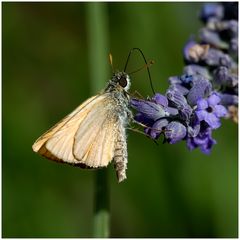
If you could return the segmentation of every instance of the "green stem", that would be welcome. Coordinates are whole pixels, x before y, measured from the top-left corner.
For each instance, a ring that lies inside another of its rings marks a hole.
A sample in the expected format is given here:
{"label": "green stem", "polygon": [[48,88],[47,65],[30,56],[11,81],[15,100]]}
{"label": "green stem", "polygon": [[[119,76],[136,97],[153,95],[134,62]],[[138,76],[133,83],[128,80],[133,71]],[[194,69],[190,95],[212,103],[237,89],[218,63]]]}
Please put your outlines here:
{"label": "green stem", "polygon": [[94,226],[93,237],[100,238],[105,238],[109,237],[110,231],[110,227],[109,223],[110,219],[109,204],[109,195],[108,180],[107,169],[103,169],[96,172],[95,185],[95,198],[94,219]]}
{"label": "green stem", "polygon": [[[108,78],[108,70],[109,68],[107,59],[108,53],[108,42],[107,19],[107,9],[105,3],[87,3],[87,22],[89,50],[89,58],[91,93],[95,94],[101,90],[105,85]],[[107,169],[100,169],[96,171],[95,182],[95,193],[94,198],[95,204],[94,209],[93,232],[93,237],[100,238],[105,238],[109,237],[110,231],[110,224],[109,197],[108,180]]]}

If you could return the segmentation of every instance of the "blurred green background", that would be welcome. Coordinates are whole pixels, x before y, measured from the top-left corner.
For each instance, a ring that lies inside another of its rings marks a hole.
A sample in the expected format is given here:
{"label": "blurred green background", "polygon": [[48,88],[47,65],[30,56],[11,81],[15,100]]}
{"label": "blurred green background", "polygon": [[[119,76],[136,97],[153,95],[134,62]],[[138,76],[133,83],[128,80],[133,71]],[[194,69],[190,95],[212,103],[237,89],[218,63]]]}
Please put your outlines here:
{"label": "blurred green background", "polygon": [[[107,73],[106,82],[111,76],[111,68],[108,62],[108,53],[112,52],[114,68],[122,70],[126,61],[127,54],[132,47],[140,47],[148,59],[153,59],[156,63],[150,68],[156,91],[164,93],[168,85],[167,80],[169,76],[180,75],[183,67],[182,47],[191,34],[196,34],[201,24],[197,19],[202,3],[101,3],[97,6],[93,3],[18,3],[2,2],[2,44],[3,76],[2,80],[3,94],[3,140],[2,237],[92,237],[94,182],[94,172],[52,162],[34,153],[31,147],[36,138],[71,111],[83,101],[103,87],[101,81],[89,81],[97,78],[96,74],[102,69]],[[237,125],[229,121],[223,121],[222,127],[213,134],[219,143],[214,147],[211,156],[206,156],[198,150],[189,153],[184,142],[173,145],[164,144],[157,145],[142,135],[132,132],[128,133],[128,149],[129,155],[128,180],[121,184],[117,183],[113,167],[111,164],[108,170],[111,188],[111,237],[237,237],[238,221],[237,167],[238,154]],[[141,71],[132,77],[132,92],[137,89],[143,96],[152,95],[146,71]],[[133,54],[128,70],[132,71],[143,65],[143,60],[139,55]],[[99,20],[98,13],[94,14],[95,9],[100,9]],[[94,61],[95,53],[98,59]]]}

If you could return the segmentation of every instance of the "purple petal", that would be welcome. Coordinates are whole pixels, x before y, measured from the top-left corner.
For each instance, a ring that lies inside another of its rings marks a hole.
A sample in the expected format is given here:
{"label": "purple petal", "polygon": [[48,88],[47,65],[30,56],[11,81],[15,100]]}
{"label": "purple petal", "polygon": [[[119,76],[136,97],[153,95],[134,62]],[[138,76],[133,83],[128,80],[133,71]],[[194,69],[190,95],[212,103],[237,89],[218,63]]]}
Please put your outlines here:
{"label": "purple petal", "polygon": [[144,124],[148,126],[150,125],[151,126],[154,122],[153,120],[146,117],[147,116],[141,113],[137,113],[134,117],[134,121],[135,119],[136,121]]}
{"label": "purple petal", "polygon": [[207,79],[209,79],[209,74],[208,70],[204,67],[198,65],[192,64],[185,66],[184,69],[184,73],[187,75],[200,75]]}
{"label": "purple petal", "polygon": [[227,115],[227,111],[225,107],[221,105],[216,105],[214,108],[214,113],[218,118],[223,117]]}
{"label": "purple petal", "polygon": [[165,117],[169,115],[161,105],[154,103],[154,102],[137,99],[132,99],[131,102],[131,106],[137,110],[139,112],[145,115],[147,119],[148,118],[154,120],[161,118],[161,117]]}
{"label": "purple petal", "polygon": [[158,93],[157,93],[153,96],[152,100],[156,102],[158,104],[162,105],[163,107],[167,107],[168,105],[168,101],[166,97],[165,96]]}
{"label": "purple petal", "polygon": [[231,74],[228,68],[224,66],[219,66],[214,72],[214,80],[217,84],[229,87],[234,87],[238,85],[238,76],[235,74]]}
{"label": "purple petal", "polygon": [[193,139],[196,145],[197,144],[198,146],[202,145],[207,144],[207,143],[209,140],[209,139],[211,136],[212,131],[211,128],[206,128],[208,129],[201,129],[201,130],[197,136],[198,137],[193,138]]}
{"label": "purple petal", "polygon": [[185,137],[186,135],[186,127],[182,124],[178,122],[172,121],[174,122],[169,123],[166,127],[165,132],[165,136],[169,143],[172,144],[173,144],[179,141]]}
{"label": "purple petal", "polygon": [[217,143],[215,140],[210,137],[207,143],[200,146],[200,150],[204,153],[206,154],[210,154],[211,152],[212,146]]}
{"label": "purple petal", "polygon": [[171,87],[172,85],[172,89],[173,89],[180,92],[182,95],[187,95],[189,91],[187,88],[179,84],[172,84]]}
{"label": "purple petal", "polygon": [[208,141],[208,136],[200,136],[202,135],[195,137],[193,140],[195,144],[199,146],[202,145],[206,145]]}
{"label": "purple petal", "polygon": [[225,106],[236,105],[238,105],[238,96],[230,94],[219,94],[219,95],[221,99],[221,104]]}
{"label": "purple petal", "polygon": [[219,96],[215,93],[214,93],[207,99],[209,106],[214,106],[220,103],[221,100]]}
{"label": "purple petal", "polygon": [[219,84],[220,85],[225,85],[226,82],[228,78],[229,72],[228,68],[224,66],[222,66],[218,67],[213,73],[214,73],[214,79],[215,83]]}
{"label": "purple petal", "polygon": [[229,75],[226,81],[226,86],[231,88],[237,86],[238,86],[238,75],[234,74],[229,74]]}
{"label": "purple petal", "polygon": [[180,112],[175,108],[171,107],[167,107],[166,110],[170,115],[170,116],[174,116],[178,114]]}
{"label": "purple petal", "polygon": [[189,94],[187,96],[188,103],[192,106],[196,105],[198,100],[207,97],[209,95],[212,88],[212,87],[211,83],[207,80],[203,79],[199,79],[198,82],[194,82],[193,86],[189,92]]}
{"label": "purple petal", "polygon": [[200,111],[196,111],[196,114],[199,121],[201,121],[205,120],[206,117],[208,113],[204,110],[198,110]]}
{"label": "purple petal", "polygon": [[158,138],[162,131],[168,124],[169,123],[168,120],[164,119],[163,119],[156,121],[151,128],[150,134],[151,138],[156,139]]}
{"label": "purple petal", "polygon": [[231,37],[234,38],[238,37],[238,21],[234,20],[229,20],[231,21],[224,21],[225,25],[225,30],[229,30],[230,32]]}
{"label": "purple petal", "polygon": [[200,124],[197,125],[193,127],[189,126],[187,128],[188,133],[190,137],[196,137],[198,134],[200,130]]}
{"label": "purple petal", "polygon": [[197,101],[197,109],[200,110],[204,110],[208,107],[208,103],[207,100],[203,99],[201,99]]}
{"label": "purple petal", "polygon": [[189,150],[192,150],[198,147],[197,143],[196,145],[195,142],[194,143],[193,138],[188,138],[187,141],[187,146]]}
{"label": "purple petal", "polygon": [[217,48],[226,49],[228,48],[228,44],[226,42],[222,41],[218,33],[210,30],[206,28],[202,28],[200,31],[199,36],[202,42],[206,44],[209,44]]}
{"label": "purple petal", "polygon": [[219,118],[214,115],[216,114],[212,113],[208,113],[205,115],[205,119],[204,119],[212,129],[216,129],[220,127],[221,124]]}
{"label": "purple petal", "polygon": [[199,134],[200,130],[200,123],[196,115],[194,114],[191,118],[189,124],[187,128],[188,132],[188,136],[191,137],[195,137]]}
{"label": "purple petal", "polygon": [[169,85],[181,84],[181,81],[178,76],[171,76],[173,77],[169,77],[168,82],[171,84]]}
{"label": "purple petal", "polygon": [[173,86],[170,86],[166,93],[167,98],[174,103],[175,106],[179,109],[183,108],[187,103],[187,100],[186,99],[180,92],[173,88]]}
{"label": "purple petal", "polygon": [[180,111],[179,109],[179,115],[181,119],[187,122],[189,122],[192,112],[193,111],[190,105],[186,104]]}
{"label": "purple petal", "polygon": [[221,66],[231,67],[232,63],[232,60],[229,55],[225,54],[220,50],[212,48],[210,48],[207,53],[202,59],[207,65],[212,66],[216,66],[223,65]]}
{"label": "purple petal", "polygon": [[217,143],[216,142],[212,137],[212,132],[211,128],[206,128],[208,129],[201,129],[201,130],[198,135],[199,136],[187,138],[187,145],[188,149],[192,150],[195,148],[199,147],[202,152],[206,154],[209,154],[213,145]]}
{"label": "purple petal", "polygon": [[224,9],[222,5],[218,3],[206,3],[205,5],[204,3],[201,13],[201,17],[200,15],[201,20],[205,22],[206,21],[210,18],[215,17],[213,18],[222,19],[224,15]]}

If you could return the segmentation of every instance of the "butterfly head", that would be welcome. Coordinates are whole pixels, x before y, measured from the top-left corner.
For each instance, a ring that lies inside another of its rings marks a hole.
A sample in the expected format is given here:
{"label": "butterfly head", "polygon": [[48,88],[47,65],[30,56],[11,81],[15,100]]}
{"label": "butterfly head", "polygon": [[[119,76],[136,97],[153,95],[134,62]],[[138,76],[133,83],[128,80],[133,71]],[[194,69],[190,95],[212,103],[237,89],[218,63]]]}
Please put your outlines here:
{"label": "butterfly head", "polygon": [[130,79],[129,75],[124,72],[117,72],[113,75],[112,79],[112,83],[117,87],[119,87],[119,86],[125,90],[126,91],[128,91],[130,87]]}

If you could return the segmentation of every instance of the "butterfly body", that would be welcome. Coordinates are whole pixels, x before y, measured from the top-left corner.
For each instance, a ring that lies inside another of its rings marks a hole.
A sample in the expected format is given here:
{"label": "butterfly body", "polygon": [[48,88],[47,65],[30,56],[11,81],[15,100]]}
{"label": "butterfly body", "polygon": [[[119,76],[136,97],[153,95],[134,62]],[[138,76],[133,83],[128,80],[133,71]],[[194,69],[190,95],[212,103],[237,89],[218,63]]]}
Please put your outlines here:
{"label": "butterfly body", "polygon": [[98,168],[105,167],[113,160],[119,182],[123,181],[126,177],[127,161],[126,127],[133,116],[129,108],[129,98],[127,91],[130,87],[130,80],[128,75],[124,72],[116,72],[103,92],[95,96],[88,99],[72,112],[48,131],[41,136],[33,145],[33,150],[46,157],[52,160],[87,168]]}

